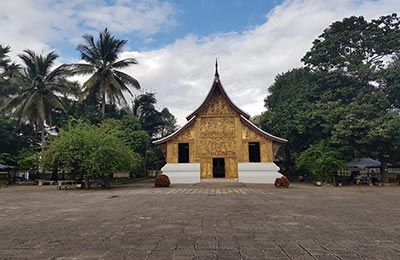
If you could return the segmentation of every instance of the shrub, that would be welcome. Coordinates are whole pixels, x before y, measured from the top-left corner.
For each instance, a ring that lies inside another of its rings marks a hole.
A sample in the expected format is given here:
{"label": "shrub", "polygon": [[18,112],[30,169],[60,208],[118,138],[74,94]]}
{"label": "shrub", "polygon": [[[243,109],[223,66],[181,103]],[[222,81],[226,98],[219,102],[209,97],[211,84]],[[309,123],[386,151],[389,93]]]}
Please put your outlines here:
{"label": "shrub", "polygon": [[284,176],[283,176],[279,178],[276,178],[275,183],[274,183],[276,187],[284,187],[288,188],[290,183],[289,184],[289,180]]}
{"label": "shrub", "polygon": [[296,166],[297,170],[301,171],[305,171],[310,173],[314,181],[328,182],[332,180],[332,174],[336,173],[336,171],[344,167],[345,163],[344,161],[340,159],[340,155],[337,150],[322,142],[318,144],[310,147],[306,150],[302,152],[299,156],[296,161]]}
{"label": "shrub", "polygon": [[156,187],[169,187],[170,185],[170,181],[167,175],[162,174],[160,175],[155,178],[154,185]]}
{"label": "shrub", "polygon": [[90,183],[89,179],[103,180],[104,185],[109,186],[109,181],[113,173],[123,171],[135,171],[142,162],[140,155],[130,150],[130,148],[109,129],[102,128],[97,126],[80,123],[69,127],[65,130],[61,129],[59,135],[47,146],[42,154],[42,158],[41,162],[44,167],[51,169],[55,168],[64,169],[68,169],[80,179],[87,179],[85,183]]}

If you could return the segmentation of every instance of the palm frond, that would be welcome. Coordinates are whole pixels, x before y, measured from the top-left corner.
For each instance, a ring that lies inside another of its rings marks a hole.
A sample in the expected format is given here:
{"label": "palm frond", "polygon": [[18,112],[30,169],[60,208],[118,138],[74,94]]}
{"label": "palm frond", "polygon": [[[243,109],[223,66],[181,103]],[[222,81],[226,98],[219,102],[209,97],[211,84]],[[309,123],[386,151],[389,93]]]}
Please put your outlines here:
{"label": "palm frond", "polygon": [[0,46],[0,67],[5,68],[6,68],[11,61],[9,57],[8,58],[8,54],[11,50],[10,46],[8,46],[8,45],[4,47],[1,45]]}
{"label": "palm frond", "polygon": [[78,52],[79,50],[81,54],[81,58],[90,63],[94,63],[95,60],[101,56],[96,47],[96,45],[94,41],[94,37],[91,35],[85,34],[83,37],[86,43],[86,45],[84,44],[79,44],[77,48]]}
{"label": "palm frond", "polygon": [[74,64],[65,64],[61,65],[62,69],[66,71],[70,76],[79,75],[85,75],[93,73],[96,71],[96,67],[91,64],[76,63]]}
{"label": "palm frond", "polygon": [[27,76],[32,76],[37,74],[38,72],[38,67],[36,62],[35,55],[34,51],[27,49],[23,51],[24,53],[17,56],[23,61],[25,65],[25,69]]}
{"label": "palm frond", "polygon": [[114,68],[120,69],[122,68],[129,67],[127,66],[138,64],[138,61],[136,59],[132,58],[125,58],[127,59],[120,60],[116,62],[111,65]]}
{"label": "palm frond", "polygon": [[[83,85],[83,89],[82,94],[83,97],[91,96],[90,93],[94,92],[92,91],[99,92],[101,79],[100,75],[98,73],[94,73]],[[101,94],[99,93],[95,95],[97,96]]]}
{"label": "palm frond", "polygon": [[46,81],[53,81],[67,77],[71,75],[71,73],[69,69],[65,66],[61,65],[59,66],[50,72],[49,72],[45,78]]}
{"label": "palm frond", "polygon": [[123,72],[116,70],[114,70],[114,72],[116,76],[123,84],[132,86],[136,89],[139,90],[141,88],[140,84],[136,79],[129,75]]}
{"label": "palm frond", "polygon": [[65,106],[61,99],[52,93],[49,93],[46,97],[46,103],[51,106],[52,109],[55,108],[59,109],[65,112],[66,112]]}
{"label": "palm frond", "polygon": [[49,53],[44,57],[41,55],[39,56],[39,60],[41,65],[40,72],[41,72],[44,77],[44,75],[48,75],[50,74],[50,70],[53,65],[55,61],[59,56],[53,51]]}
{"label": "palm frond", "polygon": [[31,50],[24,50],[23,54],[19,55],[25,65],[23,71],[12,78],[13,84],[22,88],[22,93],[18,96],[13,98],[6,104],[5,109],[10,110],[15,118],[20,122],[22,119],[26,119],[33,123],[35,128],[43,124],[52,117],[52,109],[59,109],[65,112],[65,108],[57,95],[60,95],[66,91],[66,85],[67,81],[63,82],[65,76],[69,75],[69,67],[64,66],[60,66],[51,71],[53,65],[58,56],[55,52],[51,52],[46,55],[39,55]]}
{"label": "palm frond", "polygon": [[132,95],[132,94],[126,86],[121,82],[117,80],[117,78],[112,75],[109,76],[110,85],[107,90],[108,90],[108,95],[110,96],[114,96],[110,99],[114,101],[115,101],[116,98],[118,102],[120,105],[121,103],[125,104],[127,103],[125,98],[123,94],[123,91],[127,91],[128,93]]}

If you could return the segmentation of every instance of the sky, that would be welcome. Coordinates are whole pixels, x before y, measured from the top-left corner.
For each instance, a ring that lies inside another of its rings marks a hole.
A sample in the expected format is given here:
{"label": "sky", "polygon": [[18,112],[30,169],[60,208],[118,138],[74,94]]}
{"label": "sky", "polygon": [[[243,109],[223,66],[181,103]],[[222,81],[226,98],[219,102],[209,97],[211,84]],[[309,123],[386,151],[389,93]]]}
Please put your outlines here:
{"label": "sky", "polygon": [[17,55],[26,48],[45,53],[55,50],[60,56],[58,63],[79,62],[79,53],[76,49],[84,34],[96,35],[107,27],[117,38],[129,40],[120,58],[135,57],[140,63],[130,67],[124,71],[138,79],[142,87],[140,91],[133,90],[134,96],[148,91],[155,92],[158,100],[157,109],[167,107],[177,118],[180,126],[186,122],[185,117],[201,105],[209,90],[213,81],[215,59],[218,58],[220,79],[226,91],[236,105],[253,116],[265,111],[264,100],[268,93],[268,89],[277,75],[303,65],[300,60],[311,47],[313,41],[331,24],[346,17],[363,15],[368,20],[400,11],[399,0],[64,0],[15,0],[11,1],[0,1],[0,44],[12,46],[11,57],[19,62]]}

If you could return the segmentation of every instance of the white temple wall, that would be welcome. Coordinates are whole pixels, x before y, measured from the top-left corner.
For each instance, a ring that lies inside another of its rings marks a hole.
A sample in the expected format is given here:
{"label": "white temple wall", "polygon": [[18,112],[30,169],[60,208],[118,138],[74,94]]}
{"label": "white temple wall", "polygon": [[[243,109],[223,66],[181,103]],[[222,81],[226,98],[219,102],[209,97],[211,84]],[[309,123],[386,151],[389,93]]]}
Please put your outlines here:
{"label": "white temple wall", "polygon": [[[283,175],[279,173],[279,167],[273,163],[238,163],[238,181],[245,183],[256,183],[273,184],[276,178],[283,176]],[[200,163],[179,163],[175,164],[167,164],[161,169],[163,174],[167,175],[170,178],[171,184],[189,183],[197,183],[201,181],[200,176]]]}

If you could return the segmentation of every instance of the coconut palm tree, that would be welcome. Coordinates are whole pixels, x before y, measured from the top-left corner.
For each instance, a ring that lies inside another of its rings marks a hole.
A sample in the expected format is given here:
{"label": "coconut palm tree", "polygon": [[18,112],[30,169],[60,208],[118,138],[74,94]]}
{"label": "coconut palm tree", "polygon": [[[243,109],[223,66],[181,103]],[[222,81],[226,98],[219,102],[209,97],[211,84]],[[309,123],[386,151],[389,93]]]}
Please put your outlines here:
{"label": "coconut palm tree", "polygon": [[24,66],[16,83],[21,88],[21,92],[10,99],[3,109],[11,111],[13,117],[19,121],[28,121],[32,124],[36,131],[41,133],[42,147],[45,139],[45,132],[44,130],[45,124],[52,126],[53,122],[53,113],[57,111],[66,111],[60,98],[60,94],[64,93],[66,88],[64,77],[68,72],[64,67],[60,66],[52,71],[51,69],[58,56],[55,52],[51,52],[46,55],[39,55],[31,50],[24,50],[23,54],[19,55],[23,62]]}
{"label": "coconut palm tree", "polygon": [[16,63],[12,62],[8,55],[10,51],[10,47],[8,46],[2,47],[4,46],[0,45],[0,107],[4,102],[4,101],[10,97],[10,96],[15,95],[18,91],[18,87],[13,84],[15,80],[19,75],[20,70],[20,66]]}
{"label": "coconut palm tree", "polygon": [[0,47],[0,69],[3,69],[11,62],[8,56],[8,54],[10,51],[10,46],[5,46],[4,48],[1,44]]}
{"label": "coconut palm tree", "polygon": [[115,38],[107,29],[99,33],[99,39],[94,39],[93,35],[84,35],[85,44],[78,45],[77,49],[80,51],[82,59],[88,63],[84,64],[81,63],[65,65],[71,70],[71,74],[79,74],[84,75],[91,74],[91,76],[83,85],[83,96],[87,98],[91,98],[95,97],[101,100],[102,115],[104,116],[105,111],[106,100],[111,104],[120,104],[125,105],[127,102],[124,96],[124,91],[132,96],[129,86],[140,89],[140,84],[135,78],[119,70],[138,63],[135,58],[129,58],[118,60],[118,57],[128,40],[120,40]]}

